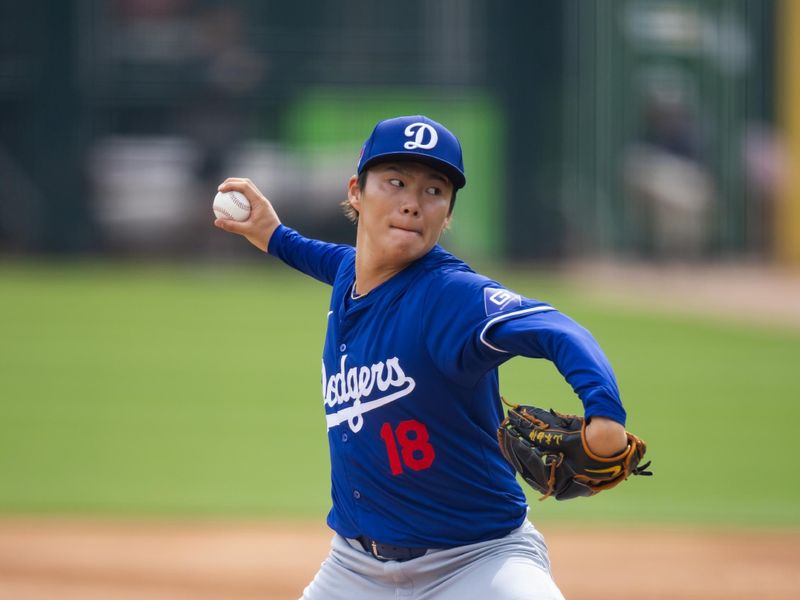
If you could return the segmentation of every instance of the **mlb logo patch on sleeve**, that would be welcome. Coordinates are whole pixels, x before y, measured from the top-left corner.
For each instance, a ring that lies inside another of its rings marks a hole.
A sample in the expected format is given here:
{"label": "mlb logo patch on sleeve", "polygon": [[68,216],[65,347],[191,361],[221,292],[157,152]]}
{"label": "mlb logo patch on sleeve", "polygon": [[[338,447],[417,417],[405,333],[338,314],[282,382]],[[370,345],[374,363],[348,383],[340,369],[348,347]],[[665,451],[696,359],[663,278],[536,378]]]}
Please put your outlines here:
{"label": "mlb logo patch on sleeve", "polygon": [[521,306],[521,296],[502,288],[484,288],[484,303],[486,315],[489,316],[511,307],[517,307]]}

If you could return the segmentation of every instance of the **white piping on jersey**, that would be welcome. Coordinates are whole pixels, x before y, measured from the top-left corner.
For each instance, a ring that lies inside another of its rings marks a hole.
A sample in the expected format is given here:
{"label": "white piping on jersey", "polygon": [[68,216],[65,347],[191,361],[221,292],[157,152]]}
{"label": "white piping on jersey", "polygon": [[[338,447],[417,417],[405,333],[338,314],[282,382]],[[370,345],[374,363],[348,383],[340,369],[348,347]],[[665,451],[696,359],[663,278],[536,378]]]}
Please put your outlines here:
{"label": "white piping on jersey", "polygon": [[484,327],[480,334],[480,339],[482,343],[493,350],[503,353],[509,353],[507,351],[497,347],[488,342],[485,335],[489,328],[497,323],[508,319],[514,317],[526,314],[531,314],[539,312],[543,312],[557,310],[553,307],[548,305],[543,305],[503,314],[490,320]]}

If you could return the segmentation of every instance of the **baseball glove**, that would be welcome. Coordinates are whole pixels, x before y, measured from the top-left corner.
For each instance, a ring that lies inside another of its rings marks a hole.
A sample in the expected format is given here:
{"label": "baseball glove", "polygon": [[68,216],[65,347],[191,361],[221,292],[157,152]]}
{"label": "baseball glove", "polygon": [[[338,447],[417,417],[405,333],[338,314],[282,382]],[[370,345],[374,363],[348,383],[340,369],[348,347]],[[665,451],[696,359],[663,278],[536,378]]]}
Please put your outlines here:
{"label": "baseball glove", "polygon": [[498,438],[502,454],[533,488],[543,494],[541,501],[553,495],[557,500],[565,500],[583,496],[590,496],[614,487],[632,475],[653,475],[648,469],[650,462],[640,465],[646,450],[646,443],[634,435],[626,432],[628,443],[626,449],[616,456],[600,457],[590,451],[585,438],[585,419],[574,415],[564,415],[553,410],[549,411],[531,406],[510,405],[507,416],[498,428]]}

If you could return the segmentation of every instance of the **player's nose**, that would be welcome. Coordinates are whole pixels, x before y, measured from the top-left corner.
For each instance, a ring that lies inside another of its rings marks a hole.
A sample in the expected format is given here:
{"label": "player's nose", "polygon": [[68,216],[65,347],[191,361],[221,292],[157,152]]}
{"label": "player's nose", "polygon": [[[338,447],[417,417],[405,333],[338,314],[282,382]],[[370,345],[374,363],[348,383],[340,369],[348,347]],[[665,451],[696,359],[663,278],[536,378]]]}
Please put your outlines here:
{"label": "player's nose", "polygon": [[419,216],[420,212],[420,200],[415,193],[408,193],[403,196],[400,207],[403,214],[409,216]]}

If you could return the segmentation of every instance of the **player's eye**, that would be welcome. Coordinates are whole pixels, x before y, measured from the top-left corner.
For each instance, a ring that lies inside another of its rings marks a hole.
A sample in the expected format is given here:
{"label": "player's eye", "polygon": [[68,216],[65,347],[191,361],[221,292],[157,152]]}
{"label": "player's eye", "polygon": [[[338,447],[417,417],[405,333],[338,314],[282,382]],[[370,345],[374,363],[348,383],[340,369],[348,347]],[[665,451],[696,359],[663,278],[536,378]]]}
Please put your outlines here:
{"label": "player's eye", "polygon": [[390,185],[397,187],[403,187],[404,185],[403,181],[399,179],[395,178],[390,178],[389,181]]}
{"label": "player's eye", "polygon": [[433,186],[428,188],[427,188],[426,192],[429,194],[434,195],[441,195],[442,191],[440,188]]}

